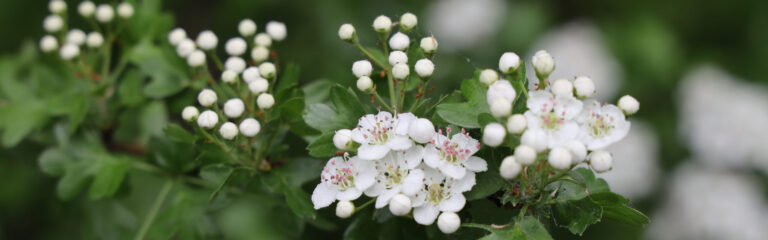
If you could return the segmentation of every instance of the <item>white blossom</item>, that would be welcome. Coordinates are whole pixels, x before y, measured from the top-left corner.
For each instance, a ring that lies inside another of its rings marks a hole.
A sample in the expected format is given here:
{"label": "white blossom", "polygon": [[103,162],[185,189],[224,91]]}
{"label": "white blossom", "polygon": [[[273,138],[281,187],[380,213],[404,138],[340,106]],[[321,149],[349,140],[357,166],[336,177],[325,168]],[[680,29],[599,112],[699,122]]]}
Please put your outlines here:
{"label": "white blossom", "polygon": [[263,46],[258,46],[254,48],[253,48],[251,52],[251,56],[253,60],[257,63],[259,63],[265,61],[269,58],[269,49]]}
{"label": "white blossom", "polygon": [[95,11],[95,4],[91,1],[82,1],[78,6],[78,12],[81,16],[85,18],[89,18],[92,17]]}
{"label": "white blossom", "polygon": [[104,41],[104,39],[100,32],[92,32],[88,34],[86,38],[86,45],[91,48],[97,48],[102,46]]}
{"label": "white blossom", "polygon": [[[542,152],[547,149],[548,145],[548,136],[544,130],[538,129],[528,129],[524,131],[521,137],[521,144],[527,145],[533,148],[538,152]],[[528,120],[525,121],[528,122]]]}
{"label": "white blossom", "polygon": [[390,151],[383,159],[376,161],[372,161],[377,172],[374,184],[368,189],[363,192],[368,196],[376,198],[375,208],[382,208],[389,204],[390,200],[395,196],[401,193],[412,197],[422,189],[422,181],[425,176],[422,170],[417,168],[422,161],[422,155],[425,148],[420,145],[415,145],[405,151]]}
{"label": "white blossom", "polygon": [[482,139],[485,144],[489,146],[494,147],[500,146],[503,142],[506,135],[506,131],[502,125],[497,123],[491,123],[486,125],[483,129],[483,135]]}
{"label": "white blossom", "polygon": [[370,77],[366,76],[360,76],[356,82],[356,85],[359,90],[363,92],[367,92],[371,90],[372,90],[373,84],[372,80]]}
{"label": "white blossom", "polygon": [[572,156],[568,149],[561,147],[556,147],[551,149],[548,158],[548,162],[553,168],[561,170],[565,170],[571,167],[572,160]]}
{"label": "white blossom", "polygon": [[418,19],[416,15],[412,13],[409,12],[404,14],[400,17],[400,25],[402,30],[407,31],[414,28],[417,24],[418,23]]}
{"label": "white blossom", "polygon": [[408,36],[407,35],[400,32],[398,32],[391,36],[389,40],[389,44],[390,48],[394,50],[398,50],[402,51],[407,49],[410,44],[410,40]]}
{"label": "white blossom", "polygon": [[347,149],[347,148],[350,142],[351,144],[352,138],[352,131],[348,129],[341,129],[336,131],[332,139],[335,147],[338,149]]}
{"label": "white blossom", "polygon": [[195,43],[190,39],[184,39],[180,41],[176,47],[176,49],[177,53],[180,57],[185,58],[191,54],[192,52],[196,50]]}
{"label": "white blossom", "polygon": [[275,101],[274,97],[271,94],[267,93],[263,93],[259,95],[257,99],[257,104],[260,109],[268,109],[272,107],[274,105]]}
{"label": "white blossom", "polygon": [[287,34],[287,29],[285,24],[281,22],[273,21],[271,21],[266,24],[266,31],[270,36],[273,39],[277,41],[281,41],[285,39]]}
{"label": "white blossom", "polygon": [[359,119],[357,127],[351,131],[353,132],[352,139],[362,145],[358,149],[358,156],[364,160],[375,160],[383,158],[392,150],[403,151],[412,147],[413,143],[408,136],[409,123],[417,117],[410,113],[401,113],[394,117],[388,112],[382,111],[377,114],[367,114]]}
{"label": "white blossom", "polygon": [[209,30],[205,30],[201,32],[200,32],[197,37],[196,39],[196,43],[201,49],[209,51],[215,49],[218,43],[218,38],[215,34],[215,33]]}
{"label": "white blossom", "polygon": [[[452,178],[460,179],[464,177],[467,172],[483,172],[487,170],[487,164],[485,160],[473,155],[481,148],[481,144],[476,140],[470,137],[468,133],[462,129],[462,133],[456,133],[450,138],[442,134],[442,130],[435,134],[430,143],[425,147],[424,154],[424,160],[425,164]],[[484,130],[488,131],[489,126]]]}
{"label": "white blossom", "polygon": [[372,26],[375,30],[380,33],[387,33],[390,31],[392,23],[391,19],[388,17],[383,15],[379,15],[374,21]]}
{"label": "white blossom", "polygon": [[245,19],[241,20],[238,25],[238,31],[242,36],[247,37],[251,36],[255,33],[257,29],[257,25],[256,24],[253,20],[249,19]]}
{"label": "white blossom", "polygon": [[572,157],[572,161],[575,165],[576,164],[583,162],[586,158],[587,154],[587,150],[585,145],[580,141],[576,140],[571,140],[567,142],[561,147],[563,147],[569,151]]}
{"label": "white blossom", "polygon": [[221,76],[221,80],[226,83],[233,83],[236,81],[237,77],[238,74],[235,72],[230,70],[226,70],[224,71],[223,71]]}
{"label": "white blossom", "polygon": [[501,72],[509,74],[514,72],[519,68],[520,64],[520,57],[516,54],[512,52],[506,52],[500,57],[499,62],[499,69]]}
{"label": "white blossom", "polygon": [[209,129],[214,127],[218,122],[218,116],[214,111],[210,110],[206,110],[199,115],[197,119],[197,123],[200,127]]}
{"label": "white blossom", "polygon": [[250,137],[256,136],[259,133],[261,129],[261,125],[258,121],[253,118],[246,118],[240,123],[239,128],[239,129],[243,136]]}
{"label": "white blossom", "polygon": [[259,72],[263,78],[269,79],[275,77],[276,73],[276,67],[273,63],[269,62],[264,62],[259,65]]}
{"label": "white blossom", "polygon": [[352,71],[355,76],[359,78],[363,76],[370,76],[371,73],[373,69],[373,67],[369,61],[367,60],[358,60],[360,61],[355,61],[352,66]]}
{"label": "white blossom", "polygon": [[50,33],[57,32],[62,29],[64,23],[62,18],[60,17],[62,16],[57,15],[53,14],[55,15],[50,15],[45,18],[43,22],[43,27],[46,31]]}
{"label": "white blossom", "polygon": [[130,3],[126,2],[121,2],[123,3],[118,4],[117,9],[118,16],[119,16],[122,18],[127,19],[133,16],[134,12],[134,8],[133,7]]}
{"label": "white blossom", "polygon": [[391,52],[388,58],[388,62],[392,65],[401,64],[407,64],[408,62],[408,58],[406,53],[402,51],[397,50]]}
{"label": "white blossom", "polygon": [[415,142],[424,144],[430,142],[433,138],[435,134],[435,129],[433,123],[429,120],[425,118],[418,118],[411,122],[408,130],[408,134]]}
{"label": "white blossom", "polygon": [[42,51],[46,53],[54,51],[58,48],[58,42],[56,38],[50,35],[46,35],[41,38],[41,39],[39,44]]}
{"label": "white blossom", "polygon": [[227,140],[231,140],[235,138],[237,136],[238,132],[238,128],[234,123],[230,122],[224,122],[220,127],[219,132],[222,137],[223,138]]}
{"label": "white blossom", "polygon": [[537,75],[544,78],[548,77],[554,70],[555,66],[554,60],[548,52],[544,50],[540,50],[535,53],[532,59],[532,63]]}
{"label": "white blossom", "polygon": [[579,136],[580,140],[586,145],[587,149],[592,150],[601,149],[624,138],[629,131],[631,124],[626,118],[621,110],[614,105],[606,104],[601,106],[599,102],[592,101],[587,103],[578,119],[581,124]]}
{"label": "white blossom", "polygon": [[183,109],[182,114],[182,118],[187,121],[191,121],[195,119],[199,114],[199,110],[196,107],[192,106],[187,106]]}
{"label": "white blossom", "polygon": [[[528,111],[523,114],[527,117],[528,131],[542,131],[545,136],[546,146],[550,148],[560,146],[569,140],[576,139],[579,133],[579,126],[575,120],[577,116],[581,113],[583,107],[583,103],[574,97],[556,97],[546,91],[534,91],[529,93],[530,97],[527,102]],[[537,135],[537,142],[541,141],[539,132],[534,134]],[[537,151],[542,151],[541,146],[536,144]]]}
{"label": "white blossom", "polygon": [[246,68],[247,64],[243,58],[235,56],[230,56],[224,63],[224,67],[226,70],[230,70],[238,73],[242,73],[242,71]]}
{"label": "white blossom", "polygon": [[269,84],[268,80],[265,79],[260,77],[257,77],[257,78],[249,83],[248,82],[248,87],[252,94],[259,94],[265,92],[269,89]]}
{"label": "white blossom", "polygon": [[500,97],[505,99],[511,103],[515,101],[516,93],[514,88],[509,81],[505,80],[498,80],[489,86],[486,96],[486,101],[488,102],[489,106],[493,100]]}
{"label": "white blossom", "polygon": [[249,84],[257,79],[261,78],[261,75],[259,70],[257,66],[253,66],[246,68],[242,73],[242,77],[245,82]]}
{"label": "white blossom", "polygon": [[500,176],[505,179],[510,180],[515,178],[520,174],[522,170],[522,166],[518,163],[513,155],[511,155],[504,158],[500,166]]}
{"label": "white blossom", "polygon": [[107,4],[99,4],[95,11],[95,16],[96,20],[102,23],[107,23],[111,21],[114,17],[114,10],[111,5]]}
{"label": "white blossom", "polygon": [[[402,194],[397,194],[390,200],[389,207],[391,213],[396,216],[403,216],[411,212],[412,207],[412,203],[411,199],[407,196]],[[421,182],[416,183],[421,185]]]}
{"label": "white blossom", "polygon": [[581,98],[586,98],[591,97],[596,93],[594,81],[591,78],[583,76],[580,76],[575,79],[573,83],[573,87],[575,91],[576,96],[577,96]]}
{"label": "white blossom", "polygon": [[516,161],[520,164],[525,166],[533,164],[536,160],[537,154],[536,150],[532,147],[527,145],[520,145],[514,149],[514,157]]}
{"label": "white blossom", "polygon": [[225,43],[225,49],[228,54],[232,56],[238,56],[244,54],[247,48],[247,44],[245,40],[239,37],[235,37],[230,39]]}
{"label": "white blossom", "polygon": [[272,39],[268,34],[264,33],[257,33],[254,38],[254,43],[257,45],[255,46],[270,47],[272,44]]}
{"label": "white blossom", "polygon": [[422,51],[428,54],[431,54],[436,52],[438,46],[438,42],[436,40],[433,36],[429,36],[431,37],[426,37],[421,39],[420,43],[420,47]]}
{"label": "white blossom", "polygon": [[230,118],[236,118],[241,116],[245,109],[245,105],[243,101],[241,99],[237,98],[233,98],[226,101],[223,108],[224,114],[226,116]]}
{"label": "white blossom", "polygon": [[409,76],[410,72],[409,66],[406,64],[401,63],[393,66],[391,70],[392,74],[392,75],[395,79],[402,80],[406,79]]}
{"label": "white blossom", "polygon": [[458,215],[454,212],[444,212],[439,216],[438,221],[438,227],[441,231],[442,232],[446,234],[450,234],[456,232],[459,228],[461,224],[461,221]]}
{"label": "white blossom", "polygon": [[69,43],[81,46],[85,43],[86,37],[86,35],[82,30],[78,29],[72,29],[67,33],[66,38],[66,43]]}
{"label": "white blossom", "polygon": [[507,98],[499,97],[495,97],[489,104],[490,111],[493,116],[499,118],[507,116],[512,112],[512,107],[511,102],[506,99]]}
{"label": "white blossom", "polygon": [[204,52],[200,50],[194,50],[193,52],[188,55],[186,59],[189,66],[192,67],[200,67],[204,65],[206,60],[206,56]]}
{"label": "white blossom", "polygon": [[509,133],[518,134],[523,132],[527,127],[527,120],[524,115],[520,114],[514,114],[508,118],[506,127]]}
{"label": "white blossom", "polygon": [[48,7],[51,12],[54,13],[61,14],[67,11],[67,3],[62,0],[51,0],[49,3]]}
{"label": "white blossom", "polygon": [[80,50],[78,46],[74,44],[70,43],[66,43],[60,48],[59,53],[63,60],[71,60],[76,57],[80,54]]}
{"label": "white blossom", "polygon": [[629,95],[624,95],[626,96],[621,97],[618,102],[618,106],[622,111],[628,115],[631,115],[636,113],[639,109],[640,104],[639,103],[635,98]]}
{"label": "white blossom", "polygon": [[356,33],[355,29],[353,25],[348,23],[346,23],[341,25],[338,31],[338,34],[339,38],[345,41],[350,41],[354,39]]}
{"label": "white blossom", "polygon": [[602,150],[597,150],[592,152],[589,156],[589,163],[593,170],[599,173],[607,171],[612,168],[613,160],[613,156],[609,152]]}
{"label": "white blossom", "polygon": [[354,212],[355,208],[354,204],[350,201],[339,201],[337,204],[335,212],[338,218],[349,218]]}
{"label": "white blossom", "polygon": [[415,72],[422,78],[427,78],[431,76],[432,76],[435,66],[433,62],[430,60],[425,58],[419,60],[415,63],[414,68]]}
{"label": "white blossom", "polygon": [[435,170],[426,166],[422,165],[421,169],[425,172],[423,182],[418,193],[414,195],[413,204],[415,208],[413,212],[414,220],[418,223],[424,225],[432,225],[440,212],[457,212],[461,210],[466,203],[466,199],[462,193],[468,191],[476,184],[475,175],[473,172],[468,172],[464,178],[458,179],[447,177]]}
{"label": "white blossom", "polygon": [[176,28],[169,32],[168,37],[169,43],[174,46],[176,46],[180,44],[183,40],[187,39],[187,35],[185,30],[181,28]]}
{"label": "white blossom", "polygon": [[550,89],[554,96],[559,97],[566,97],[573,96],[573,83],[570,81],[566,79],[557,79],[551,83]]}
{"label": "white blossom", "polygon": [[217,95],[216,94],[213,90],[209,89],[204,89],[199,93],[197,98],[200,105],[206,107],[208,107],[216,103],[217,99]]}
{"label": "white blossom", "polygon": [[363,160],[357,157],[352,157],[348,159],[345,157],[334,157],[327,162],[321,173],[321,182],[314,190],[311,199],[316,210],[328,206],[336,200],[345,201],[349,201],[354,200],[361,196],[364,191],[374,184],[376,173],[372,162]]}
{"label": "white blossom", "polygon": [[491,69],[486,69],[482,71],[481,72],[479,78],[480,82],[485,83],[483,84],[489,85],[493,84],[495,81],[499,80],[499,76],[497,72],[495,70]]}

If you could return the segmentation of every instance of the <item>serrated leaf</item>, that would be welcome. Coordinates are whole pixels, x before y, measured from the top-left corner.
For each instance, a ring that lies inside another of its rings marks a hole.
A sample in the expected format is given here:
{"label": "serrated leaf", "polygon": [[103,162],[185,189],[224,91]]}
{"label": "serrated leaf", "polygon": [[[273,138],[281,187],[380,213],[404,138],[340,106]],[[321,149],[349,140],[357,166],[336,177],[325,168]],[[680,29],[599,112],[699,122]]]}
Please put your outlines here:
{"label": "serrated leaf", "polygon": [[322,135],[307,146],[310,156],[321,158],[334,156],[338,150],[333,142],[333,137],[336,132],[327,132]]}
{"label": "serrated leaf", "polygon": [[308,106],[307,110],[303,116],[304,121],[310,126],[323,132],[335,131],[335,130],[355,127],[356,121],[349,116],[341,116],[337,110],[325,104],[317,103]]}
{"label": "serrated leaf", "polygon": [[597,178],[591,170],[586,168],[576,168],[567,174],[572,177],[576,180],[585,184],[590,194],[600,193],[605,192],[610,192],[609,186],[605,180],[600,178]]}
{"label": "serrated leaf", "polygon": [[549,234],[542,224],[535,218],[531,216],[525,216],[521,221],[517,223],[515,227],[521,230],[525,234],[526,239],[531,240],[549,240],[553,239]]}
{"label": "serrated leaf", "polygon": [[314,209],[313,205],[310,201],[310,195],[305,192],[300,188],[296,187],[287,187],[284,193],[288,207],[293,211],[293,213],[301,217],[314,218],[316,213]]}
{"label": "serrated leaf", "polygon": [[163,130],[164,134],[171,140],[179,142],[194,143],[197,137],[193,134],[188,131],[177,124],[172,123],[166,125]]}
{"label": "serrated leaf", "polygon": [[65,171],[67,166],[72,160],[71,156],[66,153],[66,152],[59,148],[49,148],[44,151],[37,160],[42,171],[47,174],[53,176],[58,176],[63,175]]}
{"label": "serrated leaf", "polygon": [[116,193],[123,181],[130,166],[129,162],[123,159],[112,157],[105,155],[103,159],[99,160],[98,167],[89,191],[89,197],[92,199],[99,199],[112,196]]}
{"label": "serrated leaf", "polygon": [[567,228],[572,234],[582,235],[588,226],[599,222],[602,217],[602,207],[589,198],[583,198],[578,200],[558,200],[553,207],[553,214],[556,222],[559,226]]}
{"label": "serrated leaf", "polygon": [[331,93],[330,97],[333,104],[335,108],[342,117],[348,118],[347,121],[352,122],[359,117],[365,114],[363,107],[360,101],[356,95],[351,89],[345,88],[339,85],[331,87]]}
{"label": "serrated leaf", "polygon": [[478,122],[478,117],[477,117],[479,113],[478,108],[467,103],[445,103],[437,106],[437,113],[441,118],[447,122],[461,127],[470,128],[480,128],[480,124]]}
{"label": "serrated leaf", "polygon": [[289,63],[281,73],[280,77],[275,90],[276,94],[276,100],[285,100],[291,97],[291,91],[295,90],[298,85],[299,75],[300,69],[297,65],[293,63]]}
{"label": "serrated leaf", "polygon": [[470,191],[465,193],[465,195],[468,201],[480,199],[484,198],[496,192],[504,186],[504,181],[499,174],[498,171],[488,171],[476,174],[476,185]]}
{"label": "serrated leaf", "polygon": [[626,205],[629,201],[629,200],[618,194],[610,192],[605,192],[601,193],[593,194],[589,196],[603,208],[603,217],[613,220],[636,226],[643,226],[651,221],[649,218],[641,212]]}

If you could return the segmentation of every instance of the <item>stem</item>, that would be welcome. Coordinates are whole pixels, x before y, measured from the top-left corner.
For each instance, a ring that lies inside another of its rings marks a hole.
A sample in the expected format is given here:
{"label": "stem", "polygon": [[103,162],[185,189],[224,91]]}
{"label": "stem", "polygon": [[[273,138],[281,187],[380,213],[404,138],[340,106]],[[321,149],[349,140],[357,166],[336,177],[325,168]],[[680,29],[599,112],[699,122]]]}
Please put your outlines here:
{"label": "stem", "polygon": [[115,39],[111,36],[110,36],[104,48],[103,60],[101,74],[102,79],[109,79],[109,73],[110,75],[109,69],[111,62],[111,56],[112,44],[114,40]]}
{"label": "stem", "polygon": [[492,229],[489,225],[474,223],[463,223],[462,222],[461,227],[467,227],[481,229],[489,231],[492,231]]}
{"label": "stem", "polygon": [[518,217],[518,221],[521,221],[527,211],[528,207],[529,207],[528,204],[524,204],[522,208],[521,209],[520,214],[519,212],[517,219]]}
{"label": "stem", "polygon": [[369,58],[373,60],[375,64],[381,68],[386,69],[387,67],[387,65],[386,64],[381,62],[377,59],[366,49],[358,42],[360,41],[354,41],[355,46]]}
{"label": "stem", "polygon": [[394,82],[391,72],[391,70],[389,70],[388,72],[387,70],[388,84],[390,97],[390,101],[391,105],[394,109],[397,109],[397,101],[395,93]]}
{"label": "stem", "polygon": [[356,207],[354,212],[357,212],[363,209],[374,202],[375,200],[376,199],[372,199],[367,202],[363,204],[358,207]]}
{"label": "stem", "polygon": [[375,97],[385,108],[391,112],[393,112],[393,110],[383,99],[378,93],[374,91],[373,93]]}
{"label": "stem", "polygon": [[211,51],[206,51],[211,58],[212,58],[218,69],[219,70],[224,70],[222,62],[217,55],[215,51],[216,50],[209,50]]}
{"label": "stem", "polygon": [[172,180],[168,179],[160,191],[152,206],[139,231],[134,239],[139,240],[144,239],[146,234],[150,228],[152,223],[157,215],[173,185]]}

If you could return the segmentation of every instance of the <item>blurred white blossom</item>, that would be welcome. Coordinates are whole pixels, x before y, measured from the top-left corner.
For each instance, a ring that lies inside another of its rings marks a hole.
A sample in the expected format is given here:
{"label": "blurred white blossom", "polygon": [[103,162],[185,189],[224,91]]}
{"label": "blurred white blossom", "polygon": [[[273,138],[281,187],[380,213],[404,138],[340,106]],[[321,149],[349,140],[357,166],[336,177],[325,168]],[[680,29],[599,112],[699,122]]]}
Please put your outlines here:
{"label": "blurred white blossom", "polygon": [[493,37],[503,19],[506,7],[506,3],[501,0],[475,0],[471,1],[461,0],[440,0],[433,3],[427,10],[427,21],[428,29],[432,29],[435,35],[439,37],[446,51],[450,52],[463,49],[469,49],[475,47],[486,39]]}
{"label": "blurred white blossom", "polygon": [[611,190],[624,196],[634,200],[641,198],[652,192],[657,182],[660,170],[657,165],[658,159],[658,142],[657,137],[649,125],[645,123],[635,119],[629,132],[624,139],[609,146],[605,149],[612,153],[615,159],[613,170],[608,172],[598,174],[598,177],[604,178],[610,186]]}

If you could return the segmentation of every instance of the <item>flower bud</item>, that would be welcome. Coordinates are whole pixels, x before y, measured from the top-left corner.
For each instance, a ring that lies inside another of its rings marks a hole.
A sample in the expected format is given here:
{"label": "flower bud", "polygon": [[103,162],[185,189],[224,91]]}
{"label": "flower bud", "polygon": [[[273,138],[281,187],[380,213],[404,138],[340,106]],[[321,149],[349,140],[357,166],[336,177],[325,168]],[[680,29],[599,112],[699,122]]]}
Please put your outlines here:
{"label": "flower bud", "polygon": [[511,155],[504,158],[500,166],[500,175],[505,179],[510,180],[516,178],[520,173],[522,169],[522,166],[518,163],[513,155]]}
{"label": "flower bud", "polygon": [[558,97],[568,97],[573,96],[573,85],[569,80],[565,79],[558,79],[554,81],[553,81],[550,89],[553,94]]}
{"label": "flower bud", "polygon": [[245,82],[250,84],[253,81],[259,78],[261,78],[259,69],[255,66],[250,66],[252,67],[249,67],[242,72],[242,77]]}
{"label": "flower bud", "polygon": [[510,102],[515,101],[516,93],[514,88],[509,81],[505,80],[498,80],[489,86],[486,97],[487,102],[490,104],[493,99],[501,97],[505,99]]}
{"label": "flower bud", "polygon": [[247,45],[246,41],[242,38],[238,37],[236,37],[229,39],[225,44],[225,49],[228,54],[232,56],[237,56],[241,55],[246,52],[247,46]]}
{"label": "flower bud", "polygon": [[355,29],[353,25],[348,23],[346,23],[341,25],[338,31],[339,38],[342,40],[347,41],[352,41],[354,38],[356,33]]}
{"label": "flower bud", "polygon": [[226,83],[234,83],[236,80],[238,74],[235,72],[230,70],[227,70],[223,71],[221,76],[221,80]]}
{"label": "flower bud", "polygon": [[275,101],[274,97],[270,94],[266,93],[263,93],[259,95],[257,99],[257,104],[260,109],[268,109],[272,107],[274,105]]}
{"label": "flower bud", "polygon": [[238,73],[242,73],[242,71],[246,68],[247,64],[243,58],[235,56],[231,56],[226,60],[224,64],[225,70],[230,70]]}
{"label": "flower bud", "polygon": [[550,152],[548,158],[548,162],[553,168],[561,170],[565,170],[570,168],[572,161],[572,157],[570,153],[567,149],[560,147],[554,147]]}
{"label": "flower bud", "polygon": [[218,122],[218,116],[215,112],[210,110],[206,110],[199,115],[197,119],[197,123],[200,127],[209,129],[214,127]]}
{"label": "flower bud", "polygon": [[54,0],[50,1],[48,6],[49,10],[53,13],[60,14],[65,13],[67,9],[67,4],[62,0]]}
{"label": "flower bud", "polygon": [[390,211],[393,215],[398,216],[403,216],[407,214],[411,211],[412,207],[412,202],[410,198],[409,197],[402,194],[397,194],[390,199],[389,206]]}
{"label": "flower bud", "polygon": [[251,52],[251,56],[253,60],[257,63],[260,63],[266,61],[269,57],[269,49],[265,47],[261,46],[256,46],[258,47],[253,48]]}
{"label": "flower bud", "polygon": [[269,62],[264,62],[259,65],[259,71],[262,77],[269,79],[275,77],[276,71],[276,67],[273,63]]}
{"label": "flower bud", "polygon": [[349,217],[354,213],[355,207],[353,203],[349,201],[339,201],[337,204],[336,211],[336,215],[340,218],[347,218]]}
{"label": "flower bud", "polygon": [[60,48],[59,53],[62,59],[66,60],[70,60],[76,57],[80,54],[80,50],[78,46],[74,44],[70,43],[66,43]]}
{"label": "flower bud", "polygon": [[479,78],[480,82],[486,84],[486,85],[490,85],[492,84],[499,79],[499,76],[497,72],[491,69],[486,69],[480,72]]}
{"label": "flower bud", "polygon": [[78,6],[78,11],[81,16],[85,18],[89,18],[92,17],[95,11],[95,4],[91,1],[82,1]]}
{"label": "flower bud", "polygon": [[554,70],[555,66],[554,60],[550,54],[544,50],[540,50],[533,55],[532,61],[533,65],[538,77],[541,78],[545,78],[549,76],[552,72]]}
{"label": "flower bud", "polygon": [[430,120],[423,118],[419,118],[412,121],[409,126],[408,134],[415,142],[425,144],[431,140],[435,134],[435,129],[433,124]]}
{"label": "flower bud", "polygon": [[591,153],[589,157],[590,161],[590,165],[594,171],[599,173],[609,171],[612,167],[612,163],[613,159],[612,155],[608,152],[603,150],[596,150]]}
{"label": "flower bud", "polygon": [[409,66],[406,64],[404,64],[400,63],[402,64],[397,64],[392,67],[392,75],[395,79],[402,80],[406,79],[409,76],[410,72]]}
{"label": "flower bud", "polygon": [[400,63],[407,64],[408,62],[408,58],[407,54],[402,51],[392,51],[389,56],[388,59],[389,63],[394,66],[395,65]]}
{"label": "flower bud", "polygon": [[407,49],[410,44],[410,40],[408,36],[407,35],[400,32],[398,32],[391,37],[389,41],[389,46],[390,44],[391,49],[396,50],[402,50],[400,51]]}
{"label": "flower bud", "polygon": [[352,71],[355,76],[359,78],[363,76],[370,76],[371,73],[373,69],[371,63],[367,60],[358,60],[360,61],[355,61],[352,66]]}
{"label": "flower bud", "polygon": [[499,62],[499,70],[504,73],[508,74],[513,73],[519,68],[520,64],[520,59],[518,55],[512,52],[506,52],[500,57]]}
{"label": "flower bud", "polygon": [[404,14],[403,14],[400,19],[400,26],[401,30],[406,31],[408,31],[412,29],[417,25],[418,21],[417,16],[409,12]]}
{"label": "flower bud", "polygon": [[507,116],[511,113],[512,109],[512,107],[511,102],[506,99],[502,97],[497,97],[492,100],[489,104],[489,106],[491,113],[494,117],[499,118]]}
{"label": "flower bud", "polygon": [[196,50],[195,45],[193,41],[189,39],[184,39],[178,44],[176,49],[179,56],[185,58],[190,55],[190,54]]}
{"label": "flower bud", "polygon": [[507,123],[507,129],[509,133],[515,134],[519,134],[523,132],[527,127],[527,121],[526,117],[521,114],[513,114],[512,116],[508,118]]}
{"label": "flower bud", "polygon": [[272,43],[272,39],[268,34],[264,33],[260,33],[255,35],[254,40],[256,46],[269,47],[270,47]]}
{"label": "flower bud", "polygon": [[216,103],[217,99],[217,95],[216,94],[213,90],[209,89],[203,89],[198,95],[198,101],[201,106],[208,107]]}
{"label": "flower bud", "polygon": [[380,15],[375,19],[373,23],[373,27],[377,32],[382,33],[387,33],[390,31],[392,23],[391,19],[389,17],[382,15]]}
{"label": "flower bud", "polygon": [[630,115],[635,114],[639,109],[639,102],[633,97],[629,95],[624,95],[626,96],[621,97],[618,102],[618,106],[625,114]]}
{"label": "flower bud", "polygon": [[364,92],[369,92],[371,89],[372,91],[373,84],[372,80],[370,77],[366,76],[362,76],[360,77],[359,77],[356,83],[357,88],[361,91]]}
{"label": "flower bud", "polygon": [[[180,44],[183,40],[187,39],[187,35],[184,29],[180,28],[176,28],[169,32],[168,37],[169,43],[174,46],[176,46]],[[194,46],[194,42],[192,42],[193,44],[193,48]]]}
{"label": "flower bud", "polygon": [[40,47],[41,51],[47,53],[54,51],[58,48],[58,42],[56,38],[50,35],[46,35],[41,38],[39,45],[40,45]]}
{"label": "flower bud", "polygon": [[231,140],[235,138],[237,136],[238,132],[238,128],[234,123],[230,122],[226,122],[220,126],[219,132],[222,137],[223,138],[227,140]]}
{"label": "flower bud", "polygon": [[269,81],[263,78],[259,77],[249,83],[248,86],[249,90],[254,94],[259,94],[267,91],[269,87]]}
{"label": "flower bud", "polygon": [[525,131],[521,137],[521,143],[533,147],[537,152],[541,152],[546,149],[548,144],[547,141],[548,138],[545,132],[541,130],[534,130],[530,129],[527,131]]}
{"label": "flower bud", "polygon": [[519,146],[515,148],[514,155],[515,160],[520,164],[526,166],[533,164],[536,160],[537,154],[535,149],[527,145],[519,145]]}
{"label": "flower bud", "polygon": [[67,33],[66,38],[66,43],[69,43],[81,46],[85,43],[86,37],[86,35],[82,30],[78,29],[72,29]]}
{"label": "flower bud", "polygon": [[420,43],[420,47],[424,53],[431,54],[435,53],[437,49],[438,45],[438,43],[434,37],[430,36],[431,37],[426,37],[421,39]]}
{"label": "flower bud", "polygon": [[422,78],[427,78],[432,76],[435,67],[432,61],[428,59],[424,58],[425,59],[421,59],[416,62],[414,68],[416,73]]}
{"label": "flower bud", "polygon": [[459,228],[461,224],[461,221],[459,217],[456,213],[452,212],[444,212],[439,216],[437,221],[438,227],[442,232],[446,234],[450,234],[456,232]]}
{"label": "flower bud", "polygon": [[187,56],[187,62],[190,67],[200,67],[204,65],[205,64],[206,56],[204,52],[200,50],[195,50]]}
{"label": "flower bud", "polygon": [[281,41],[285,39],[287,35],[287,29],[285,24],[281,22],[273,21],[271,21],[266,24],[266,31],[272,39],[276,40],[277,41]]}
{"label": "flower bud", "polygon": [[119,16],[124,19],[127,19],[133,16],[134,12],[134,8],[133,7],[130,3],[126,2],[122,2],[117,6],[117,10],[118,16]]}
{"label": "flower bud", "polygon": [[352,139],[352,134],[351,130],[347,129],[341,129],[336,131],[333,137],[333,142],[336,148],[338,149],[345,150]]}
{"label": "flower bud", "polygon": [[86,40],[86,45],[91,48],[97,48],[102,46],[103,45],[104,39],[100,32],[92,32],[88,34]]}
{"label": "flower bud", "polygon": [[224,115],[230,118],[236,118],[241,116],[245,109],[244,103],[241,99],[237,98],[232,98],[234,99],[227,100],[224,105],[223,109],[224,113]]}
{"label": "flower bud", "polygon": [[485,144],[492,147],[496,147],[502,144],[506,135],[506,131],[502,125],[498,123],[490,123],[485,126],[483,130],[483,135],[482,139]]}
{"label": "flower bud", "polygon": [[242,134],[243,135],[247,137],[252,137],[257,135],[260,131],[261,127],[259,122],[253,118],[246,118],[240,123],[239,128],[239,129]]}
{"label": "flower bud", "polygon": [[574,140],[570,140],[563,146],[571,152],[572,160],[573,164],[577,164],[582,162],[586,159],[587,151],[585,145],[580,141]]}
{"label": "flower bud", "polygon": [[44,19],[43,23],[43,27],[46,31],[50,33],[57,32],[62,29],[63,25],[63,19],[58,15],[49,15]]}
{"label": "flower bud", "polygon": [[96,20],[102,23],[107,23],[111,21],[114,17],[114,10],[111,5],[107,4],[101,4],[96,8],[95,15]]}
{"label": "flower bud", "polygon": [[257,25],[256,24],[253,20],[249,19],[244,19],[239,22],[238,26],[238,30],[241,35],[245,37],[247,37],[251,36],[255,33],[257,29]]}
{"label": "flower bud", "polygon": [[187,121],[191,121],[195,119],[199,114],[199,110],[196,107],[192,106],[187,106],[183,109],[182,114],[182,118]]}
{"label": "flower bud", "polygon": [[206,30],[199,33],[196,39],[196,43],[201,49],[206,50],[214,50],[216,47],[218,43],[218,39],[214,32],[213,32],[209,30]]}
{"label": "flower bud", "polygon": [[581,76],[576,78],[573,82],[573,86],[575,90],[576,96],[580,98],[587,98],[593,96],[595,92],[595,85],[593,80],[589,78],[584,76]]}

